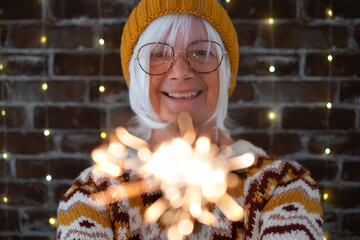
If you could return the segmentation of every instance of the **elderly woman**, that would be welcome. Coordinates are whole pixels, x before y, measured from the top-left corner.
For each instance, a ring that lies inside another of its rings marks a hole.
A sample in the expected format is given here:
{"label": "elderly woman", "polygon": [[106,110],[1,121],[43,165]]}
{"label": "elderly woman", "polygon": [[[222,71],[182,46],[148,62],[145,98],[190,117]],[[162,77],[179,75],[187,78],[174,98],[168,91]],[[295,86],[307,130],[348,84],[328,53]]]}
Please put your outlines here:
{"label": "elderly woman", "polygon": [[[245,141],[233,142],[227,133],[224,124],[227,114],[228,98],[235,86],[238,63],[238,45],[236,32],[226,12],[216,0],[142,0],[131,14],[124,28],[121,44],[121,56],[123,72],[129,87],[129,94],[131,106],[137,117],[138,123],[136,135],[147,141],[151,149],[155,150],[162,143],[180,135],[177,120],[180,113],[185,112],[190,114],[198,137],[205,136],[218,146],[231,146],[234,156],[250,152],[256,155],[256,163],[249,168],[236,172],[240,181],[229,193],[244,209],[244,217],[241,221],[230,222],[215,205],[211,210],[217,220],[213,225],[197,224],[192,233],[185,238],[190,239],[322,239],[322,224],[319,192],[314,181],[306,170],[296,163],[272,160],[260,149]],[[103,206],[96,204],[90,195],[107,189],[112,185],[124,182],[130,182],[137,178],[134,174],[127,173],[116,179],[101,175],[89,168],[82,173],[62,199],[58,211],[57,239],[167,239],[167,227],[156,222],[151,224],[143,220],[144,210],[161,196],[160,192],[144,194],[138,197],[126,199]]]}

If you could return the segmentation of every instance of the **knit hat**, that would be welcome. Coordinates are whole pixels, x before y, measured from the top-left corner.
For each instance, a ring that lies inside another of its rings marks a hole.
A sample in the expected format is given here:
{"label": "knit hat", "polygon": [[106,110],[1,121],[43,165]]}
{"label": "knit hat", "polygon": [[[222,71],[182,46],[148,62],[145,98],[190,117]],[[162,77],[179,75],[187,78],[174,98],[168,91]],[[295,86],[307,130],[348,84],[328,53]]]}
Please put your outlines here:
{"label": "knit hat", "polygon": [[153,20],[164,15],[174,13],[184,13],[193,14],[208,21],[217,31],[221,37],[226,47],[228,55],[230,60],[231,76],[229,91],[229,96],[235,88],[238,67],[239,49],[237,38],[237,34],[233,25],[225,9],[215,0],[142,0],[134,9],[128,19],[124,27],[122,35],[120,51],[121,51],[121,60],[123,73],[128,86],[129,84],[129,73],[128,71],[130,59],[133,53],[133,50],[140,35]]}

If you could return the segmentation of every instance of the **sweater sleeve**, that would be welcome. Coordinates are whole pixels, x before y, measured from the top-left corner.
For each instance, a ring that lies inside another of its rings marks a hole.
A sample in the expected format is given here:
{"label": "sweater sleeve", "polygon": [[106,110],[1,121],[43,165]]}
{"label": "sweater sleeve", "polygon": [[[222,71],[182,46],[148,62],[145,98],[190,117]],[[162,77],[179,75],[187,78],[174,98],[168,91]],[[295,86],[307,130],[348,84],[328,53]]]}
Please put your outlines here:
{"label": "sweater sleeve", "polygon": [[95,180],[91,174],[91,169],[89,169],[84,171],[71,187],[65,194],[59,203],[57,221],[57,239],[60,240],[70,239],[93,240],[109,240],[114,239],[114,234],[111,221],[111,214],[109,208],[96,202],[96,200],[91,197],[91,194],[99,191]]}
{"label": "sweater sleeve", "polygon": [[282,162],[278,169],[282,169],[281,179],[274,181],[276,179],[270,179],[268,183],[277,182],[277,186],[270,184],[268,199],[264,207],[260,216],[259,232],[261,240],[279,240],[286,239],[309,240],[322,240],[322,210],[320,204],[320,195],[315,182],[310,176],[309,172],[296,163],[292,162]]}

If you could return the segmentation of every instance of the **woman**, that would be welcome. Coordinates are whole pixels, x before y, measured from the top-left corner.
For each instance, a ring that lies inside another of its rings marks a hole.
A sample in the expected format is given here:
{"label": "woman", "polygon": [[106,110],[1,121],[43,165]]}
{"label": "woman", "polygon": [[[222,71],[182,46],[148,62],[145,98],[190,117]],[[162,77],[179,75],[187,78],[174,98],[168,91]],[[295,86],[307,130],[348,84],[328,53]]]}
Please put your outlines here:
{"label": "woman", "polygon": [[[257,156],[256,163],[251,167],[236,173],[240,180],[237,187],[228,192],[245,209],[244,220],[231,223],[216,207],[212,210],[218,221],[211,226],[199,224],[187,238],[192,239],[322,239],[322,212],[319,201],[319,193],[315,183],[310,177],[308,172],[296,163],[272,160],[260,149],[245,141],[233,142],[226,132],[224,124],[227,114],[228,96],[234,90],[238,64],[238,46],[235,29],[225,11],[216,0],[142,0],[130,16],[124,28],[121,45],[121,56],[123,71],[128,84],[131,107],[136,114],[139,125],[136,130],[136,134],[148,142],[153,151],[162,143],[180,135],[177,120],[180,113],[187,112],[191,115],[198,136],[205,136],[218,146],[231,145],[234,156],[250,152]],[[167,227],[157,223],[149,224],[143,220],[144,209],[161,196],[161,193],[152,193],[106,205],[96,204],[90,194],[106,190],[112,185],[133,180],[137,177],[130,173],[126,173],[116,180],[104,175],[97,175],[91,167],[82,173],[60,202],[58,213],[58,226],[57,239],[166,239]]]}

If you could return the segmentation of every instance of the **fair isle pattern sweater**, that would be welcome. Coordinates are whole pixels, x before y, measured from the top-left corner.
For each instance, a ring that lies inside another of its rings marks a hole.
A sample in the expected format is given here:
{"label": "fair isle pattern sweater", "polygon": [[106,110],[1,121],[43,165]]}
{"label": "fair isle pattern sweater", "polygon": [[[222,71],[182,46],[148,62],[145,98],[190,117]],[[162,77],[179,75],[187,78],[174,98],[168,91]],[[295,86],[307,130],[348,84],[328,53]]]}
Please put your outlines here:
{"label": "fair isle pattern sweater", "polygon": [[[238,186],[227,191],[245,210],[244,219],[238,222],[231,222],[223,214],[216,205],[212,207],[212,212],[218,219],[214,225],[209,226],[196,223],[193,233],[185,238],[196,240],[215,239],[280,240],[284,239],[311,240],[322,240],[322,210],[320,204],[320,196],[314,180],[310,177],[309,172],[294,162],[276,161],[271,159],[260,149],[245,141],[238,141],[233,145],[234,155],[240,155],[247,152],[254,152],[257,156],[257,161],[252,167],[235,172],[240,180]],[[142,217],[145,209],[162,196],[160,192],[152,193],[102,206],[96,203],[90,194],[106,190],[109,186],[134,180],[136,176],[127,173],[116,179],[110,178],[105,174],[97,175],[91,167],[82,172],[82,173],[60,201],[57,220],[58,224],[57,235],[58,240],[80,240],[143,239],[166,239],[167,228],[157,223],[151,224],[144,222]]]}

